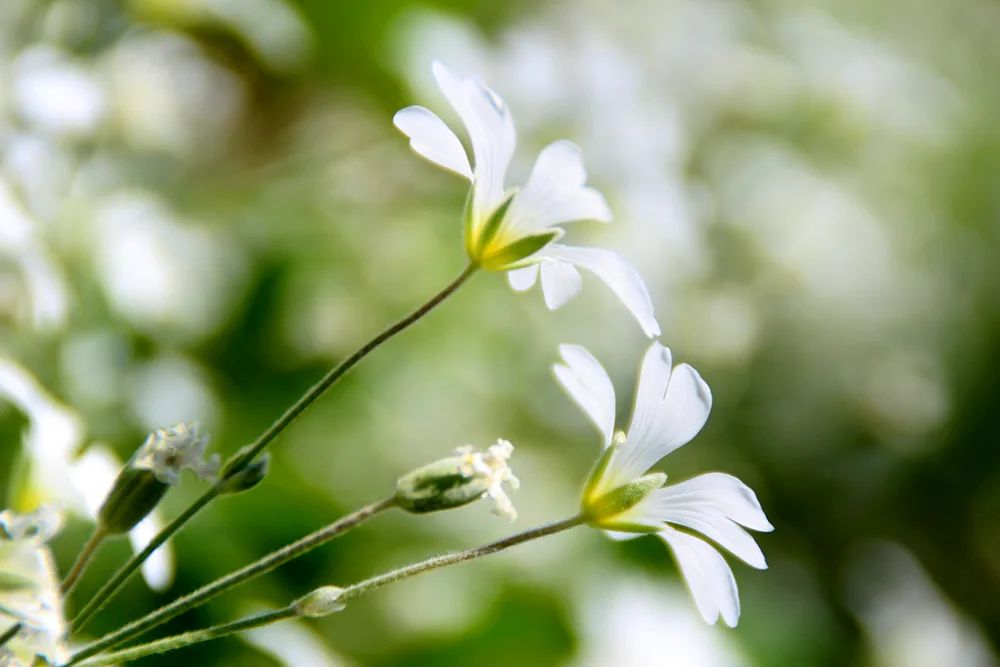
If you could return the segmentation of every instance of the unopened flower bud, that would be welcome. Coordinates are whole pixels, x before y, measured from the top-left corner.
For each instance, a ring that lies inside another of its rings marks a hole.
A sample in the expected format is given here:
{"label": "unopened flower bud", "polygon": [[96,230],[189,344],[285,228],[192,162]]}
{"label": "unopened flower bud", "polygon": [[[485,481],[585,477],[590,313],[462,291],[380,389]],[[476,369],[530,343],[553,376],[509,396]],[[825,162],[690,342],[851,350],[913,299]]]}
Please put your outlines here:
{"label": "unopened flower bud", "polygon": [[487,495],[496,503],[495,512],[513,520],[517,515],[502,486],[505,482],[513,489],[519,488],[519,482],[506,463],[514,448],[508,441],[500,440],[482,453],[469,446],[464,446],[455,450],[456,456],[445,458],[417,469],[399,479],[397,483],[395,500],[401,508],[414,513],[423,513],[455,508],[475,501]]}
{"label": "unopened flower bud", "polygon": [[180,472],[186,468],[192,470],[200,479],[212,479],[218,470],[219,458],[217,454],[206,460],[201,459],[207,445],[207,438],[199,433],[196,425],[181,424],[167,429],[160,429],[151,433],[119,473],[110,492],[98,512],[98,518],[101,528],[109,535],[116,535],[128,532],[155,508],[170,486],[178,484]]}
{"label": "unopened flower bud", "polygon": [[269,470],[270,454],[264,454],[259,460],[249,464],[237,472],[224,477],[224,483],[222,487],[222,493],[229,494],[241,493],[250,490],[259,484],[265,477]]}
{"label": "unopened flower bud", "polygon": [[343,589],[335,586],[324,586],[313,591],[296,601],[293,606],[299,616],[315,618],[325,616],[343,610],[347,604],[340,599],[343,593]]}

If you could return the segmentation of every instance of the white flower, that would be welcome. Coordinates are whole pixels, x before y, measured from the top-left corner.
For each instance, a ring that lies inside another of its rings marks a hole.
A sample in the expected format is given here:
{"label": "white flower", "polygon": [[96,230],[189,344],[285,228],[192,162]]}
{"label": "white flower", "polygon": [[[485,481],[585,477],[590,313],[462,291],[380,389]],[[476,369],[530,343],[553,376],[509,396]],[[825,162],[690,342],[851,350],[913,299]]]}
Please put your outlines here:
{"label": "white flower", "polygon": [[685,364],[672,368],[670,350],[654,342],[643,359],[632,419],[627,434],[614,433],[615,397],[612,383],[600,363],[581,346],[563,345],[560,350],[566,365],[553,366],[558,380],[604,435],[606,449],[584,493],[583,510],[592,525],[605,529],[615,539],[626,539],[653,532],[671,548],[701,615],[710,624],[720,616],[732,628],[739,618],[739,595],[733,573],[717,549],[706,541],[673,526],[702,534],[757,569],[767,569],[766,561],[758,545],[744,528],[760,531],[773,531],[753,491],[734,476],[713,472],[673,485],[663,487],[664,474],[643,475],[659,460],[691,440],[701,430],[709,414],[712,402],[710,389],[694,369]]}
{"label": "white flower", "polygon": [[502,486],[505,482],[515,491],[521,486],[519,480],[512,472],[507,462],[513,452],[513,445],[508,441],[500,439],[484,452],[476,451],[471,444],[454,449],[454,453],[461,458],[460,471],[464,477],[482,479],[487,488],[486,493],[495,503],[494,513],[514,521],[517,517],[517,512]]}
{"label": "white flower", "polygon": [[600,192],[585,186],[587,176],[580,149],[566,139],[557,141],[543,148],[523,189],[505,187],[506,172],[515,149],[516,135],[513,120],[503,100],[478,77],[458,78],[439,62],[433,63],[433,71],[439,87],[467,129],[472,145],[474,169],[459,138],[431,110],[418,106],[405,107],[394,116],[394,124],[409,137],[412,149],[427,159],[472,181],[472,188],[466,210],[465,247],[472,262],[489,271],[506,271],[513,288],[522,292],[532,286],[541,267],[542,286],[548,307],[554,310],[578,294],[583,283],[576,267],[583,267],[604,280],[638,320],[646,334],[654,338],[660,331],[646,287],[633,268],[615,253],[603,249],[570,247],[552,243],[564,234],[559,224],[582,220],[612,221],[612,213]]}
{"label": "white flower", "polygon": [[[101,445],[92,445],[79,455],[84,442],[84,426],[78,414],[57,401],[42,388],[28,371],[8,359],[0,357],[0,402],[8,401],[22,411],[29,421],[23,443],[23,451],[28,462],[26,477],[17,480],[15,486],[19,491],[14,504],[17,509],[31,509],[47,503],[53,503],[77,515],[94,521],[122,466],[121,462],[109,448]],[[151,588],[159,591],[167,588],[173,579],[173,555],[169,542],[155,551],[142,567],[143,576]],[[157,512],[148,516],[128,534],[135,552],[142,551],[163,526]]]}
{"label": "white flower", "polygon": [[198,424],[179,424],[165,429],[158,429],[150,434],[137,451],[132,463],[133,467],[152,471],[160,482],[176,486],[179,482],[179,474],[185,468],[193,471],[198,478],[205,480],[213,480],[219,470],[219,454],[214,454],[207,460],[202,460],[208,441],[207,437],[199,432]]}
{"label": "white flower", "polygon": [[3,527],[0,538],[0,629],[6,630],[19,621],[23,626],[6,646],[8,653],[0,655],[0,664],[32,664],[35,656],[41,655],[54,664],[61,664],[69,656],[66,642],[67,626],[60,591],[60,581],[53,556],[45,542],[58,530],[61,520],[54,510],[44,507],[26,515],[18,515],[9,510],[0,513],[0,523]]}

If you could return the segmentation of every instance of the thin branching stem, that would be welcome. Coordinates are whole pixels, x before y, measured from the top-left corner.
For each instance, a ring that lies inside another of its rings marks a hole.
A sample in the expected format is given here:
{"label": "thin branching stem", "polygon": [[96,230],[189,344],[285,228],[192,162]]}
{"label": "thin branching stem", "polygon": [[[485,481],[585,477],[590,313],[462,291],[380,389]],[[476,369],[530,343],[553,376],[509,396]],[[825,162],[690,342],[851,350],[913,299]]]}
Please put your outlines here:
{"label": "thin branching stem", "polygon": [[250,564],[218,579],[132,622],[92,643],[72,657],[71,665],[119,645],[156,627],[187,611],[199,606],[220,594],[274,569],[328,542],[373,516],[396,505],[395,500],[391,498],[371,504],[343,517],[337,521],[265,556]]}
{"label": "thin branching stem", "polygon": [[95,529],[77,557],[69,572],[61,584],[61,594],[64,596],[68,595],[79,581],[90,561],[106,538],[107,534],[100,524]]}
{"label": "thin branching stem", "polygon": [[[299,616],[298,604],[294,603],[283,609],[229,623],[178,635],[102,655],[96,655],[110,646],[103,640],[98,642],[75,654],[65,667],[102,667],[176,649]],[[486,545],[425,560],[360,582],[344,589],[338,600],[345,601],[359,597],[380,588],[429,571],[474,560],[532,540],[555,534],[585,523],[587,519],[581,515],[569,518],[522,532]]]}
{"label": "thin branching stem", "polygon": [[214,499],[221,495],[226,481],[249,465],[270,443],[327,390],[366,356],[388,340],[418,321],[461,287],[478,269],[478,265],[470,263],[461,274],[422,306],[384,330],[361,348],[334,368],[312,387],[252,443],[232,456],[223,468],[227,472],[183,512],[165,526],[149,543],[145,548],[127,561],[83,608],[72,623],[73,630],[78,631],[107,605],[124,583],[138,570],[151,554],[175,534],[192,518]]}

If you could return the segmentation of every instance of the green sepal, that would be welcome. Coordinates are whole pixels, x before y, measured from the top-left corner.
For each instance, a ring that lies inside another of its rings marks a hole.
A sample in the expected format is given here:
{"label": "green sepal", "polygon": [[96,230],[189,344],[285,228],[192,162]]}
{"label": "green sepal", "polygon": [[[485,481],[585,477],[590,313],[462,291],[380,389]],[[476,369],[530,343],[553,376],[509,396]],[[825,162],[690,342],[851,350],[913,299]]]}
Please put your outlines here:
{"label": "green sepal", "polygon": [[170,486],[160,481],[151,470],[136,468],[130,460],[120,471],[111,490],[98,511],[98,522],[101,529],[111,536],[127,533],[156,507]]}
{"label": "green sepal", "polygon": [[592,501],[585,500],[584,512],[593,523],[602,524],[607,519],[611,519],[633,507],[648,496],[654,491],[662,487],[668,477],[662,473],[652,473],[627,484],[623,485]]}
{"label": "green sepal", "polygon": [[400,508],[413,513],[425,513],[455,508],[475,501],[483,497],[487,490],[487,485],[481,477],[467,477],[462,474],[463,459],[458,457],[449,457],[419,468],[400,478],[397,483],[395,501]]}
{"label": "green sepal", "polygon": [[585,483],[583,491],[583,502],[585,506],[593,497],[615,453],[618,449],[618,443],[613,441],[610,445],[605,448],[594,465]]}
{"label": "green sepal", "polygon": [[488,247],[497,234],[502,224],[506,214],[514,199],[516,193],[512,193],[502,204],[495,209],[483,227],[474,243],[475,247],[475,257],[481,257],[484,249]]}
{"label": "green sepal", "polygon": [[509,270],[513,268],[518,268],[514,264],[529,257],[550,243],[561,235],[561,230],[553,230],[542,234],[522,238],[487,257],[482,258],[482,267],[488,270],[493,271]]}
{"label": "green sepal", "polygon": [[270,454],[266,453],[258,460],[235,472],[230,471],[228,475],[223,477],[224,481],[220,491],[224,494],[233,494],[245,492],[257,486],[266,476],[269,470],[270,460]]}
{"label": "green sepal", "polygon": [[474,207],[473,203],[475,190],[473,185],[469,190],[467,195],[463,212],[463,238],[466,252],[470,259],[474,259],[476,255],[476,245],[475,224]]}

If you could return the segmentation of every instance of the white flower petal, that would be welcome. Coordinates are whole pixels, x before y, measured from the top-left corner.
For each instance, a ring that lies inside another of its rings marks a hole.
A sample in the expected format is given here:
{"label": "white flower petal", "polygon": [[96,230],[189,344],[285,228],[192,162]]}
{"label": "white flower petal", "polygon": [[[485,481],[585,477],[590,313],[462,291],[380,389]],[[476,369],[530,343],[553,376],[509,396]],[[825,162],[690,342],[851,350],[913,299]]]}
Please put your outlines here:
{"label": "white flower petal", "polygon": [[549,244],[532,257],[568,262],[593,272],[606,283],[637,319],[646,335],[652,338],[661,334],[661,330],[654,316],[652,300],[641,278],[635,270],[614,252],[596,248],[571,247],[558,244]]}
{"label": "white flower petal", "polygon": [[485,218],[504,200],[504,178],[516,145],[516,133],[513,120],[503,100],[477,77],[461,79],[453,74],[440,62],[434,62],[433,73],[441,90],[461,119],[469,134],[472,145],[474,158],[474,208]]}
{"label": "white flower petal", "polygon": [[536,263],[528,266],[508,271],[507,276],[509,282],[512,288],[517,291],[525,291],[531,288],[535,283],[537,279],[539,271],[539,264]]}
{"label": "white flower petal", "polygon": [[561,345],[559,349],[566,365],[558,364],[553,366],[554,373],[564,388],[583,410],[604,436],[606,447],[611,443],[615,417],[615,396],[612,382],[599,362],[583,347],[576,345]]}
{"label": "white flower petal", "polygon": [[695,537],[668,528],[657,534],[671,549],[699,611],[707,623],[714,624],[720,615],[728,627],[735,627],[739,619],[740,609],[737,585],[731,570],[721,554],[709,544]]}
{"label": "white flower petal", "polygon": [[715,512],[709,506],[700,508],[675,508],[664,511],[658,515],[665,522],[683,526],[701,533],[738,557],[754,568],[767,569],[766,560],[759,546],[748,532],[734,522]]}
{"label": "white flower petal", "polygon": [[[158,592],[164,592],[172,583],[174,571],[172,550],[169,542],[156,549],[143,564],[141,570],[144,578],[151,589]],[[129,540],[134,550],[137,554],[144,549],[160,531],[162,527],[155,515],[149,515],[133,528],[129,535]]]}
{"label": "white flower petal", "polygon": [[608,470],[609,484],[613,486],[634,480],[643,474],[658,461],[691,440],[703,427],[711,410],[712,398],[709,387],[695,370],[687,364],[682,364],[669,372],[670,355],[668,349],[654,342],[644,358],[633,418],[621,451]]}
{"label": "white flower petal", "polygon": [[580,293],[582,286],[582,278],[576,268],[571,264],[565,262],[543,261],[540,268],[542,288],[546,304],[550,310],[555,310],[563,305]]}
{"label": "white flower petal", "polygon": [[393,118],[394,125],[410,138],[410,145],[415,152],[429,160],[472,181],[473,175],[467,154],[458,137],[440,118],[428,109],[418,106],[411,106],[398,111]]}
{"label": "white flower petal", "polygon": [[722,515],[735,522],[750,529],[763,532],[773,531],[774,527],[768,520],[753,490],[737,478],[724,473],[708,473],[658,490],[648,498],[659,508],[700,508],[708,506]]}
{"label": "white flower petal", "polygon": [[624,532],[620,531],[605,530],[604,533],[611,539],[617,541],[625,541],[646,535],[649,533]]}
{"label": "white flower petal", "polygon": [[512,203],[508,215],[510,227],[524,233],[536,232],[560,223],[583,220],[611,221],[613,216],[604,198],[598,191],[584,186],[587,177],[580,149],[570,141],[560,139],[544,148],[537,159],[527,183]]}

